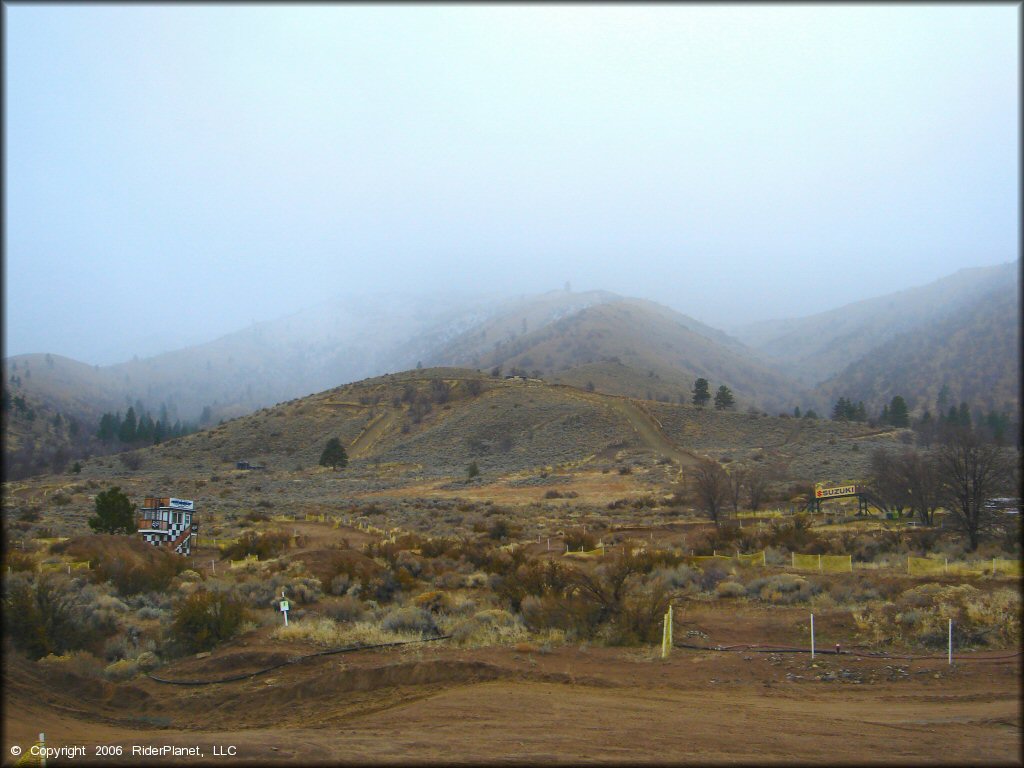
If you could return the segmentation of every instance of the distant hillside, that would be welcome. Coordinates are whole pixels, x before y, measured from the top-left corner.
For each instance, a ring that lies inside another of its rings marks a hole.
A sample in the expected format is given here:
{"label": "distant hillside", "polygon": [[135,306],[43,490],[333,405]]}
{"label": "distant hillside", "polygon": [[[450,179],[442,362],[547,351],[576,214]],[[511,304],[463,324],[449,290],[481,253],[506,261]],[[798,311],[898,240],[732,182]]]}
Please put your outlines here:
{"label": "distant hillside", "polygon": [[[318,470],[319,455],[328,439],[338,436],[351,457],[348,470],[332,475],[339,504],[348,493],[448,481],[455,491],[467,482],[467,464],[477,462],[484,484],[505,477],[519,483],[525,473],[540,477],[555,469],[587,468],[608,472],[624,452],[647,451],[686,466],[704,455],[770,469],[777,479],[848,478],[864,473],[872,445],[892,443],[896,436],[860,425],[698,409],[689,405],[651,403],[537,381],[498,378],[467,369],[432,368],[373,378],[261,410],[199,433],[135,452],[139,467],[131,477],[194,478],[198,489],[214,474],[234,471],[235,462],[243,459],[266,466],[268,479],[293,476],[296,482]],[[88,463],[87,476],[125,477],[126,471],[115,462],[99,460]]]}
{"label": "distant hillside", "polygon": [[393,296],[328,302],[284,318],[255,325],[203,344],[110,366],[91,366],[54,355],[22,355],[5,360],[6,386],[20,373],[20,387],[40,402],[94,424],[103,412],[127,409],[139,401],[154,414],[165,406],[173,419],[197,421],[207,407],[212,423],[249,412],[264,406],[384,372],[413,368],[420,357],[486,318],[493,301],[480,298],[459,303],[426,297]]}
{"label": "distant hillside", "polygon": [[950,405],[965,401],[975,408],[987,412],[991,409],[1013,416],[1018,414],[1020,390],[1020,302],[1016,284],[1001,285],[970,303],[963,303],[941,320],[927,326],[899,334],[872,350],[818,387],[815,393],[820,407],[828,408],[841,396],[864,401],[869,414],[876,413],[897,394],[902,395],[912,410],[922,411],[927,407],[935,416],[937,396],[943,385],[948,385]]}
{"label": "distant hillside", "polygon": [[486,369],[501,365],[506,372],[515,369],[553,381],[583,387],[591,384],[600,391],[662,401],[688,401],[695,378],[704,377],[711,382],[713,390],[723,383],[732,390],[739,404],[774,409],[799,401],[793,383],[753,357],[740,342],[689,317],[649,301],[603,297],[600,301],[537,328],[514,312],[494,318],[489,325],[463,335],[432,358],[436,364],[465,365]]}
{"label": "distant hillside", "polygon": [[1019,261],[992,267],[966,269],[924,286],[846,305],[837,309],[806,317],[757,323],[733,329],[734,335],[769,360],[773,361],[787,374],[808,387],[819,384],[876,348],[900,334],[929,327],[947,319],[954,325],[965,307],[971,307],[993,292],[1018,285]]}

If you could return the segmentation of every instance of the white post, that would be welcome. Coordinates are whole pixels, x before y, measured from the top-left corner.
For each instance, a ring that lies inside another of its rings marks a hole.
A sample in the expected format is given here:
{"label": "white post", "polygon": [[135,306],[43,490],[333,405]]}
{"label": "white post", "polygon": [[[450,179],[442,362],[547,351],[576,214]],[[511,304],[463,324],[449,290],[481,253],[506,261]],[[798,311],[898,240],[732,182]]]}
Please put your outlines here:
{"label": "white post", "polygon": [[948,664],[951,665],[952,663],[952,630],[953,620],[949,618],[948,641]]}
{"label": "white post", "polygon": [[40,751],[40,767],[45,768],[46,763],[45,754],[45,733],[41,732],[39,733]]}
{"label": "white post", "polygon": [[810,616],[810,623],[811,645],[811,658],[813,659],[815,656],[814,629],[814,618],[813,613]]}
{"label": "white post", "polygon": [[673,642],[673,606],[669,605],[668,617],[669,615],[668,624],[669,645],[671,649]]}
{"label": "white post", "polygon": [[216,570],[215,565],[216,565],[216,561],[214,558],[211,562],[212,570],[214,575],[216,574]]}

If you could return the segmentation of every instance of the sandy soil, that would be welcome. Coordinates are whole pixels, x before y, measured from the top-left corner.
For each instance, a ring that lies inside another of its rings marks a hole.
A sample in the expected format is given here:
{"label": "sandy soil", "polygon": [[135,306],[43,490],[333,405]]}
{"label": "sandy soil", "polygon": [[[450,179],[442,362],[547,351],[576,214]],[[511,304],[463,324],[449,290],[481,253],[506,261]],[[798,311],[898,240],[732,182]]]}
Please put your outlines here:
{"label": "sandy soil", "polygon": [[[83,680],[66,673],[48,673],[17,657],[8,658],[4,690],[4,764],[11,764],[10,745],[28,746],[39,731],[45,731],[48,746],[86,745],[84,763],[153,764],[232,762],[303,765],[344,762],[505,762],[810,763],[868,762],[969,764],[1021,762],[1020,657],[1008,652],[966,654],[950,668],[944,658],[905,660],[819,653],[813,661],[807,654],[676,650],[664,661],[650,649],[566,647],[544,652],[532,646],[470,650],[432,644],[309,659],[243,681],[203,686],[173,686],[142,678],[125,685]],[[231,644],[209,657],[184,659],[159,671],[172,679],[211,679],[258,669],[307,651],[265,639]],[[677,624],[677,641],[705,645],[724,635],[768,641],[756,613],[729,618],[696,611]],[[204,759],[131,756],[131,746],[198,746]],[[122,758],[95,757],[96,745],[122,745]],[[234,747],[236,756],[214,756],[215,746],[224,754]]]}

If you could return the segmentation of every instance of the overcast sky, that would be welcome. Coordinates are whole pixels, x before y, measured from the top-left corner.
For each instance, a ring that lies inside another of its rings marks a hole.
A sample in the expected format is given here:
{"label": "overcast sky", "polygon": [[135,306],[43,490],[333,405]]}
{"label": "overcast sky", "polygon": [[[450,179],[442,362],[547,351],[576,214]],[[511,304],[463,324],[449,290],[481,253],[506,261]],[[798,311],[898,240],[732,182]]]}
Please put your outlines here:
{"label": "overcast sky", "polygon": [[806,314],[937,279],[961,268],[1017,259],[1019,228],[1019,7],[1012,5],[629,6],[191,5],[5,5],[5,355],[48,351],[99,364],[201,341],[347,293],[481,288],[513,292],[601,289],[657,300],[715,326]]}

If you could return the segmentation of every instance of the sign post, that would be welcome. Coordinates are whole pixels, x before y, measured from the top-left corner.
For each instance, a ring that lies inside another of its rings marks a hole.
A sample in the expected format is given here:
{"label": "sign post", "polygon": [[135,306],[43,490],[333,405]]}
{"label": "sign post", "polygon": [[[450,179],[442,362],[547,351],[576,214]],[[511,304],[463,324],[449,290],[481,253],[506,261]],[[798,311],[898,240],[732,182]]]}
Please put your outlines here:
{"label": "sign post", "polygon": [[282,588],[282,598],[280,602],[280,611],[282,612],[284,619],[284,626],[288,627],[288,612],[290,607],[289,602],[285,597],[285,592]]}

